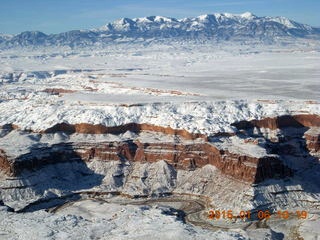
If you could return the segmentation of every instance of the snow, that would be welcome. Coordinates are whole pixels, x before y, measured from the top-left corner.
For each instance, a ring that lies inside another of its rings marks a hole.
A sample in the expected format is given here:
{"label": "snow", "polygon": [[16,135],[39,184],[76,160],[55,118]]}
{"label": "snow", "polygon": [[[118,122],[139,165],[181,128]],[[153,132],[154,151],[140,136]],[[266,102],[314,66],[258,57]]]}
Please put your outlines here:
{"label": "snow", "polygon": [[[284,210],[303,205],[303,209],[309,209],[313,201],[317,205],[319,197],[306,191],[301,191],[302,187],[293,181],[271,180],[259,186],[253,186],[227,178],[214,167],[209,165],[192,171],[173,171],[165,161],[161,161],[154,163],[135,163],[103,162],[95,160],[88,164],[89,170],[80,164],[72,163],[65,163],[49,166],[36,172],[26,172],[19,178],[9,178],[1,182],[1,194],[2,200],[6,205],[18,210],[38,200],[46,199],[48,203],[44,202],[43,207],[47,207],[51,200],[59,196],[68,196],[72,192],[80,193],[85,191],[104,192],[120,190],[123,194],[130,194],[163,193],[174,189],[174,193],[179,194],[179,199],[183,199],[183,195],[195,195],[209,196],[212,200],[211,205],[219,209],[231,209],[236,212],[246,209],[261,208],[267,205],[271,208],[281,206]],[[216,232],[208,231],[182,223],[173,216],[163,215],[160,208],[124,205],[120,202],[114,204],[106,203],[114,199],[102,196],[100,200],[89,199],[64,206],[55,214],[50,214],[43,211],[37,211],[18,214],[0,210],[0,232],[9,239],[19,234],[23,239],[37,238],[46,239],[54,239],[63,236],[75,239],[82,234],[91,234],[93,238],[108,236],[122,239],[129,236],[131,240],[140,237],[140,239],[149,238],[151,234],[158,239],[184,238],[191,239],[195,238],[232,239],[249,239],[249,237],[260,236],[253,239],[263,239],[267,236],[271,239],[278,239],[271,236],[278,232],[286,232],[294,226],[300,226],[301,221],[284,221],[269,224],[272,230],[268,229],[263,230],[259,229],[237,230],[237,225],[227,224],[231,230],[227,232],[225,230]],[[319,220],[319,214],[309,212],[312,217],[310,224],[306,219],[299,231],[301,236],[317,236],[317,229],[314,227]],[[114,176],[123,176],[123,185],[119,184]],[[41,224],[41,228],[34,227]],[[63,175],[66,171],[69,175]],[[23,235],[24,230],[27,234]]]}
{"label": "snow", "polygon": [[242,14],[239,15],[243,18],[250,19],[252,19],[256,16],[250,12],[246,12]]}
{"label": "snow", "polygon": [[175,216],[167,216],[162,213],[162,209],[157,207],[129,206],[124,206],[89,200],[76,203],[71,206],[61,210],[58,214],[52,214],[44,211],[40,211],[33,213],[25,213],[21,214],[9,213],[2,207],[0,214],[0,234],[1,238],[10,240],[17,239],[23,239],[27,240],[32,239],[94,239],[151,239],[179,239],[183,240],[202,239],[213,239],[242,240],[249,239],[247,235],[235,232],[228,232],[220,231],[214,232],[198,229],[189,225],[184,224],[177,220]]}
{"label": "snow", "polygon": [[256,18],[256,16],[250,12],[245,12],[241,14],[224,13],[214,13],[214,16],[219,19],[236,19],[234,20],[242,19],[251,20],[255,18]]}
{"label": "snow", "polygon": [[[210,135],[220,132],[234,132],[231,123],[241,120],[258,119],[269,116],[305,113],[320,114],[318,87],[318,81],[320,74],[318,63],[320,56],[313,46],[303,51],[299,50],[299,46],[280,50],[275,47],[254,50],[245,48],[235,51],[236,46],[225,48],[213,47],[209,48],[195,47],[161,46],[150,46],[143,49],[133,46],[121,49],[116,46],[105,50],[88,51],[72,51],[39,53],[35,52],[0,52],[0,61],[2,65],[0,82],[0,125],[11,123],[17,125],[23,129],[44,130],[59,122],[103,124],[107,126],[114,126],[132,122],[153,124],[203,133]],[[50,95],[41,91],[48,88],[60,88],[76,91],[59,95]],[[7,57],[16,55],[15,59]]]}
{"label": "snow", "polygon": [[[207,14],[203,15],[198,16],[198,18],[200,21],[204,21],[208,19],[209,15]],[[196,24],[195,22],[194,24]]]}
{"label": "snow", "polygon": [[302,221],[300,225],[299,230],[305,239],[315,239],[319,238],[320,234],[320,228],[319,230],[320,221],[319,214],[317,215],[313,213],[311,213],[310,221]]}
{"label": "snow", "polygon": [[[178,19],[159,16],[154,16],[130,19],[131,18],[123,18],[107,24],[99,28],[90,30],[76,30],[63,33],[53,34],[47,35],[41,32],[27,31],[16,35],[12,37],[2,37],[0,34],[0,49],[29,48],[41,48],[63,46],[66,48],[83,47],[93,48],[98,47],[108,47],[114,44],[126,44],[139,43],[144,46],[153,43],[158,43],[171,44],[177,42],[183,45],[188,45],[191,43],[207,43],[211,45],[217,43],[239,43],[246,46],[250,41],[253,45],[257,43],[262,44],[279,43],[285,45],[293,43],[297,41],[303,41],[306,43],[319,40],[319,34],[317,29],[307,25],[298,23],[282,17],[258,17],[248,12],[240,14],[222,13],[209,14],[191,18]],[[253,30],[252,26],[256,26]]]}
{"label": "snow", "polygon": [[109,134],[76,134],[68,135],[64,133],[60,132],[52,134],[48,134],[28,133],[17,130],[14,130],[7,133],[6,130],[0,130],[0,149],[5,150],[6,154],[11,157],[18,157],[24,154],[29,153],[32,149],[48,147],[51,147],[56,144],[63,143],[84,143],[82,142],[91,143],[114,142],[118,141],[135,140],[142,142],[151,143],[174,143],[178,141],[188,144],[197,143],[203,141],[203,139],[189,140],[184,139],[177,136],[172,135],[168,135],[160,133],[155,133],[146,131],[138,134],[128,131],[122,134],[117,135]]}
{"label": "snow", "polygon": [[266,148],[261,145],[263,144],[246,144],[244,139],[242,139],[236,136],[235,136],[225,139],[215,142],[214,141],[214,146],[219,147],[217,148],[227,150],[230,152],[246,155],[259,158],[259,157],[268,156],[272,156],[267,153],[267,152]]}
{"label": "snow", "polygon": [[160,16],[156,16],[154,21],[158,22],[162,22],[160,23],[165,22],[172,22],[173,20],[174,19]]}
{"label": "snow", "polygon": [[[230,124],[236,121],[257,119],[288,114],[320,114],[319,93],[319,46],[317,42],[304,43],[297,41],[291,46],[239,46],[232,43],[228,46],[204,46],[176,44],[143,46],[139,45],[116,45],[101,49],[72,50],[68,49],[24,50],[13,50],[0,52],[0,125],[14,124],[23,129],[42,131],[60,122],[102,124],[108,126],[114,126],[132,122],[146,123],[210,135],[221,132],[235,132]],[[261,186],[252,186],[226,178],[214,167],[208,166],[192,171],[178,171],[174,174],[164,160],[153,164],[125,163],[120,166],[118,162],[103,162],[94,160],[87,166],[75,163],[66,163],[49,166],[36,173],[27,172],[20,178],[7,178],[1,176],[1,199],[5,204],[18,210],[38,200],[50,199],[92,189],[98,192],[120,190],[124,193],[132,194],[176,192],[212,196],[212,205],[236,210],[257,208],[264,205],[285,207],[303,204],[307,208],[318,202],[319,194],[303,191],[306,187],[301,182],[277,180],[267,182]],[[66,207],[56,214],[40,211],[19,214],[0,209],[0,238],[9,239],[99,239],[250,239],[275,239],[276,233],[268,229],[251,230],[209,231],[183,223],[172,216],[164,215],[161,209],[156,207],[124,206],[87,200]],[[114,141],[137,137],[149,141],[176,141],[171,137],[158,134],[143,133],[138,136],[129,132],[119,136],[107,135],[88,135],[76,134],[69,136],[60,133],[43,135],[40,140],[37,133],[24,134],[19,131],[12,131],[8,134],[2,129],[0,146],[14,155],[26,153],[31,146],[46,146],[61,142],[75,142],[79,141],[96,142],[109,140]],[[240,138],[232,137],[221,143],[221,148],[233,146],[235,151],[258,156],[266,154],[260,146],[247,144],[245,149]],[[316,226],[319,221],[315,219],[301,223],[297,228],[301,236],[314,237],[319,235]],[[76,92],[51,95],[42,91],[48,88],[62,88]],[[122,174],[126,180],[123,186],[113,177]],[[244,14],[242,18],[248,18],[250,14]],[[69,169],[71,174],[64,174]]]}
{"label": "snow", "polygon": [[319,114],[320,108],[318,104],[309,104],[306,102],[297,102],[293,104],[291,101],[280,101],[274,104],[256,102],[238,101],[234,101],[187,103],[170,103],[144,104],[137,106],[121,106],[93,104],[87,105],[84,103],[77,104],[73,102],[64,101],[48,102],[48,99],[43,101],[36,98],[20,102],[16,100],[1,103],[0,116],[0,125],[12,123],[24,129],[30,129],[36,131],[44,130],[58,123],[65,122],[72,124],[83,123],[98,124],[102,124],[106,126],[117,126],[133,122],[138,123],[145,123],[167,127],[169,126],[175,129],[184,129],[193,133],[203,133],[207,135],[213,135],[219,132],[234,132],[234,128],[230,125],[235,121],[257,119],[272,116],[304,113]]}

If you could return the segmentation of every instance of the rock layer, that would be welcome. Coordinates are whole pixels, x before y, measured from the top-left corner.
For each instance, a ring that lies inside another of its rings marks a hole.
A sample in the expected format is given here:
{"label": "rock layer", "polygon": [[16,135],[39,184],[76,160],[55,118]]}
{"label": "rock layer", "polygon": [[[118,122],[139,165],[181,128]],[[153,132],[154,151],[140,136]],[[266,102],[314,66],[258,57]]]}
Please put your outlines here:
{"label": "rock layer", "polygon": [[[171,142],[147,142],[136,139],[124,141],[107,141],[95,143],[77,142],[60,143],[47,147],[30,149],[30,152],[15,158],[9,157],[5,151],[0,151],[0,167],[6,174],[16,176],[25,170],[32,171],[50,164],[72,161],[80,161],[89,162],[93,160],[106,161],[127,161],[152,163],[164,160],[176,169],[191,170],[202,167],[208,164],[213,165],[226,175],[245,182],[257,183],[269,178],[282,178],[292,176],[294,171],[281,161],[281,156],[292,154],[299,157],[304,151],[300,151],[295,145],[282,139],[277,142],[270,142],[265,146],[266,150],[274,154],[266,154],[262,156],[255,156],[216,145],[208,140],[207,136],[200,134],[194,134],[187,131],[146,124],[131,123],[120,126],[109,127],[84,123],[76,124],[60,123],[42,132],[42,135],[64,132],[71,135],[75,133],[88,134],[122,134],[128,131],[138,134],[145,131],[155,134],[161,134],[178,136],[183,141]],[[294,116],[283,116],[250,121],[242,121],[234,124],[239,130],[243,129],[258,128],[285,129],[289,127],[300,128],[318,127],[320,125],[319,116],[313,115],[296,115]],[[306,145],[309,150],[317,152],[319,148],[319,133],[305,134]],[[259,145],[259,139],[252,139],[251,135],[247,135],[242,143]],[[232,137],[238,137],[231,134],[217,134],[213,136],[223,141]],[[294,136],[296,142],[300,141],[299,136]],[[286,134],[285,138],[290,140]]]}
{"label": "rock layer", "polygon": [[4,171],[4,173],[9,175],[13,173],[12,168],[7,156],[6,155],[5,151],[4,151],[0,149],[0,168],[3,173]]}
{"label": "rock layer", "polygon": [[308,150],[312,153],[320,155],[320,128],[312,128],[304,134],[305,140],[306,138],[306,143]]}
{"label": "rock layer", "polygon": [[178,129],[174,129],[170,127],[163,127],[150,124],[144,124],[133,123],[125,124],[120,126],[116,126],[108,127],[101,124],[93,125],[94,124],[83,123],[77,124],[59,123],[50,128],[45,130],[44,133],[49,133],[64,132],[70,134],[76,133],[91,134],[120,134],[129,131],[136,133],[140,133],[142,131],[147,131],[158,132],[171,135],[177,135],[189,140],[197,139],[198,138],[207,139],[206,135],[200,134],[193,134],[185,130]]}
{"label": "rock layer", "polygon": [[247,129],[255,127],[260,128],[267,128],[273,130],[284,128],[293,127],[297,128],[306,127],[320,127],[320,116],[311,114],[301,114],[299,115],[287,115],[275,117],[273,118],[269,117],[259,120],[245,121],[247,120],[237,122],[232,124],[234,126],[238,128],[239,129]]}
{"label": "rock layer", "polygon": [[214,146],[208,143],[186,144],[162,143],[143,143],[136,141],[127,141],[125,142],[107,142],[96,144],[81,143],[73,144],[60,144],[52,146],[51,148],[37,149],[14,160],[6,158],[1,159],[1,168],[7,173],[14,176],[21,174],[24,170],[33,171],[50,164],[74,161],[82,161],[89,162],[94,159],[101,161],[123,161],[127,160],[136,162],[147,163],[153,163],[160,160],[164,160],[177,169],[190,170],[203,167],[208,164],[215,166],[223,173],[236,179],[249,182],[259,182],[268,178],[292,176],[292,172],[289,168],[285,167],[277,157],[272,157],[268,156],[260,158],[241,155],[218,149]]}

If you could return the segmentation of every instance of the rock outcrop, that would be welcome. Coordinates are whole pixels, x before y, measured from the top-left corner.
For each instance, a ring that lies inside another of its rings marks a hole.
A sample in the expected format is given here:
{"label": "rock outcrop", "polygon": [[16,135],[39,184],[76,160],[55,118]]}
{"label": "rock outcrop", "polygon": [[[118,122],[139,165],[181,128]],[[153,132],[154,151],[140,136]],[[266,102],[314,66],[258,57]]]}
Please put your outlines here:
{"label": "rock outcrop", "polygon": [[306,143],[307,147],[310,152],[310,153],[318,155],[320,158],[320,128],[311,128],[311,129],[307,131],[304,135],[305,139],[306,139]]}
{"label": "rock outcrop", "polygon": [[[245,200],[244,205],[255,202],[250,208],[255,208],[262,204],[286,204],[282,198],[278,199],[278,194],[289,194],[292,202],[297,201],[295,191],[300,191],[301,187],[308,190],[309,186],[299,183],[302,173],[319,166],[319,128],[318,116],[308,115],[286,116],[234,123],[238,130],[233,133],[219,133],[208,137],[201,134],[194,134],[187,131],[146,124],[131,123],[120,126],[109,127],[84,123],[76,124],[61,123],[41,132],[25,131],[14,125],[6,125],[1,129],[0,156],[0,168],[7,178],[0,187],[3,193],[3,202],[18,211],[39,204],[40,209],[43,202],[52,201],[53,206],[60,195],[66,197],[85,192],[111,193],[115,192],[132,196],[144,196],[176,193],[198,194],[212,197],[218,189],[223,188],[212,175],[201,176],[200,172],[211,172],[227,181],[232,190],[239,184],[250,192],[241,195]],[[267,196],[258,189],[268,186],[268,178],[279,184],[270,190],[273,194]],[[304,195],[312,199],[313,187]],[[256,193],[248,190],[252,186],[259,186]],[[224,192],[219,193],[215,200],[219,202]],[[10,142],[17,143],[15,149]],[[41,181],[46,181],[44,186]],[[292,187],[292,183],[298,186]],[[260,196],[255,200],[256,195]]]}
{"label": "rock outcrop", "polygon": [[267,128],[273,130],[284,128],[292,127],[296,128],[309,127],[320,127],[320,116],[316,115],[308,114],[302,114],[298,115],[287,115],[275,117],[273,118],[269,117],[259,120],[245,121],[247,120],[237,122],[232,124],[234,126],[238,128],[239,129],[247,129],[256,127],[257,128]]}
{"label": "rock outcrop", "polygon": [[202,167],[208,164],[215,166],[226,175],[242,181],[251,182],[259,182],[269,178],[278,177],[282,178],[287,176],[291,176],[292,172],[289,168],[285,167],[280,160],[276,157],[267,156],[259,158],[228,152],[230,151],[220,150],[209,143],[182,144],[168,143],[144,143],[137,141],[128,141],[124,142],[106,142],[95,144],[82,143],[68,144],[58,144],[48,148],[36,149],[27,154],[23,155],[16,159],[11,159],[4,155],[0,158],[1,168],[8,174],[14,176],[18,176],[24,171],[33,171],[50,164],[55,164],[64,162],[79,161],[89,162],[94,159],[101,161],[123,161],[127,160],[135,162],[146,163],[153,163],[160,160],[164,160],[177,169],[190,170],[194,170]]}
{"label": "rock outcrop", "polygon": [[4,173],[9,175],[13,173],[12,168],[7,156],[6,155],[5,151],[4,151],[0,149],[0,168],[3,173],[4,171]]}
{"label": "rock outcrop", "polygon": [[144,124],[132,123],[126,124],[119,126],[115,126],[109,127],[99,124],[95,125],[86,123],[74,124],[63,123],[59,123],[50,128],[45,130],[44,133],[48,133],[63,132],[70,134],[76,133],[91,134],[120,134],[129,131],[136,133],[140,133],[142,131],[146,131],[157,132],[172,135],[177,135],[182,137],[188,140],[192,140],[194,139],[201,138],[206,140],[208,138],[202,134],[194,134],[189,132],[185,130],[178,129],[174,129],[170,127],[163,127],[150,124]]}
{"label": "rock outcrop", "polygon": [[50,94],[53,95],[60,95],[64,93],[71,93],[75,92],[75,91],[67,89],[59,88],[47,88],[42,91]]}
{"label": "rock outcrop", "polygon": [[[282,156],[290,155],[298,157],[306,154],[305,149],[301,150],[299,146],[304,146],[311,151],[317,153],[319,149],[319,131],[308,131],[304,136],[302,132],[291,137],[289,133],[285,133],[284,129],[291,128],[298,128],[303,130],[310,127],[314,128],[320,125],[319,116],[313,115],[297,115],[295,116],[283,116],[250,121],[243,121],[232,124],[242,131],[242,136],[238,137],[231,134],[217,134],[213,136],[223,142],[231,138],[245,138],[242,144],[259,146],[259,136],[251,136],[249,130],[253,128],[268,128],[272,130],[279,129],[283,131],[283,137],[275,141],[269,141],[260,147],[266,149],[266,154],[255,156],[249,153],[238,152],[231,146],[220,146],[209,140],[206,135],[189,133],[185,130],[179,130],[147,124],[130,123],[120,126],[108,127],[101,125],[94,125],[85,123],[77,124],[59,123],[39,134],[43,136],[61,132],[68,134],[111,134],[116,135],[123,134],[128,131],[138,134],[146,132],[156,135],[160,133],[166,135],[172,135],[180,138],[178,142],[146,141],[135,139],[120,141],[106,141],[91,143],[81,141],[75,142],[63,142],[44,147],[30,148],[29,152],[13,157],[3,149],[0,153],[0,168],[8,175],[18,176],[25,170],[33,171],[50,164],[72,161],[80,161],[89,162],[93,159],[101,161],[128,161],[144,163],[153,163],[163,159],[176,169],[191,170],[202,167],[208,164],[215,166],[224,174],[238,180],[254,183],[260,182],[270,178],[282,178],[292,176],[294,171],[282,161]],[[9,131],[12,131],[18,127],[10,127]],[[305,144],[299,143],[305,138]]]}

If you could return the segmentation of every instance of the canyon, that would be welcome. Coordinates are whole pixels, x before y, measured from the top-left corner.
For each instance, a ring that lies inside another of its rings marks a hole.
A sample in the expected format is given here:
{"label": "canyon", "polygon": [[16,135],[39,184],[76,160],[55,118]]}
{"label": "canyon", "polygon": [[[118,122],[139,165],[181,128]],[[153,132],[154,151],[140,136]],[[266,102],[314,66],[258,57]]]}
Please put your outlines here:
{"label": "canyon", "polygon": [[[178,44],[164,45],[152,43],[142,46],[137,43],[113,45],[95,49],[45,48],[16,50],[12,48],[0,52],[0,142],[0,238],[9,239],[58,239],[100,238],[105,239],[148,239],[152,237],[162,239],[164,235],[169,239],[291,239],[311,239],[319,236],[320,176],[319,156],[320,110],[318,87],[320,55],[317,40],[298,40],[287,45],[239,45],[231,41],[226,45],[220,44]],[[208,209],[231,210],[236,218],[213,221],[207,218]],[[241,211],[250,211],[254,217],[261,210],[271,212],[271,220],[254,219],[243,221],[238,216]],[[308,212],[308,219],[298,219],[295,215],[286,220],[276,218],[277,211]]]}
{"label": "canyon", "polygon": [[[21,130],[18,126],[6,125],[1,128],[1,142],[5,142],[9,138],[19,139],[28,137],[29,141],[23,150],[19,152],[7,145],[1,143],[0,160],[1,171],[6,175],[8,180],[2,183],[2,194],[8,193],[16,187],[6,185],[18,184],[17,188],[22,189],[30,187],[24,183],[30,181],[29,177],[38,172],[46,172],[46,169],[59,168],[59,166],[77,165],[75,172],[82,171],[91,173],[81,173],[85,176],[94,174],[98,170],[91,167],[98,164],[100,167],[113,165],[118,166],[118,173],[111,176],[114,187],[112,191],[121,192],[128,179],[132,178],[144,182],[150,173],[146,172],[134,175],[134,170],[126,169],[132,164],[148,165],[152,166],[158,162],[165,165],[168,171],[165,185],[169,186],[159,190],[158,194],[173,194],[177,186],[177,176],[179,171],[192,173],[209,165],[213,166],[223,176],[229,178],[231,182],[240,182],[248,187],[252,184],[258,184],[271,179],[278,180],[292,178],[310,168],[319,168],[319,131],[320,123],[318,115],[307,114],[291,115],[287,115],[278,117],[247,121],[239,121],[232,124],[238,129],[232,133],[225,132],[207,136],[203,134],[194,134],[184,130],[147,124],[130,123],[120,126],[109,127],[84,123],[78,124],[61,123],[39,132]],[[130,193],[123,191],[127,196],[136,197],[146,197],[155,190],[152,185],[142,189],[135,189]],[[41,201],[42,197],[49,203],[51,198],[43,194],[15,209],[20,210]],[[12,195],[9,201],[6,197],[2,200],[9,205],[16,200]],[[53,178],[65,178],[57,173],[50,173],[58,175]],[[70,194],[75,191],[64,191],[63,195]],[[242,150],[237,148],[236,145],[241,145]],[[57,137],[60,141],[51,141]],[[208,196],[205,192],[199,195]],[[100,177],[108,178],[107,174]],[[103,190],[99,190],[100,195]],[[53,195],[53,199],[57,198]]]}

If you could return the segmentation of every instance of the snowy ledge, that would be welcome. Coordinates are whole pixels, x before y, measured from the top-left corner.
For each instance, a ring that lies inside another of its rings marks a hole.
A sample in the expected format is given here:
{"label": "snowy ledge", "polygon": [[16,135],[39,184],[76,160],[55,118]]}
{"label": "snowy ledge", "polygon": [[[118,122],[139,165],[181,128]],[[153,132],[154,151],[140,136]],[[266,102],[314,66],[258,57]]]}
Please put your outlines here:
{"label": "snowy ledge", "polygon": [[167,103],[150,103],[127,106],[120,105],[95,105],[77,104],[73,105],[58,101],[50,104],[32,99],[23,101],[15,100],[0,102],[0,126],[8,124],[13,124],[19,126],[22,130],[43,131],[58,123],[81,124],[79,123],[98,124],[106,126],[117,126],[132,123],[140,123],[151,124],[164,127],[170,127],[174,129],[183,129],[191,133],[200,133],[209,136],[221,132],[234,132],[235,128],[230,125],[236,121],[259,119],[284,115],[309,114],[320,115],[320,103],[312,101],[292,101],[280,100],[264,101],[260,100],[254,101],[239,100],[235,101],[199,102]]}

